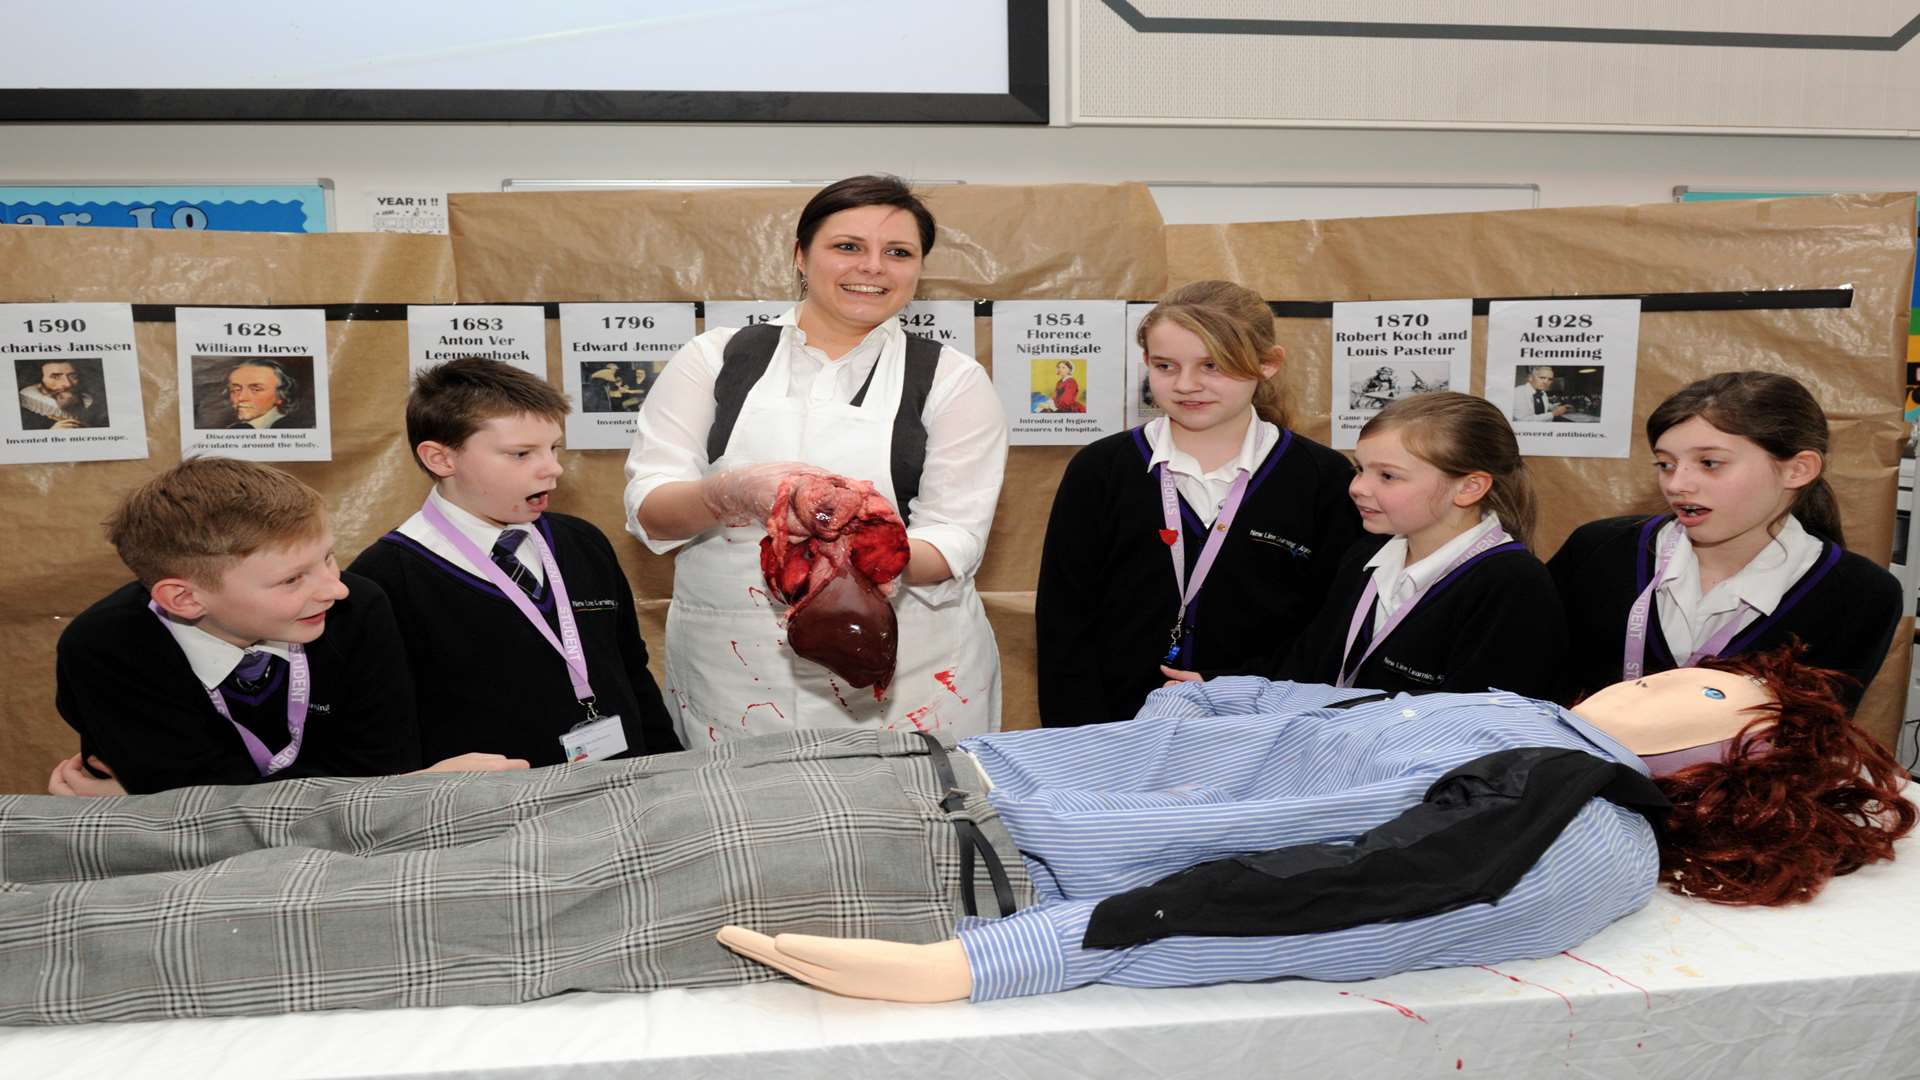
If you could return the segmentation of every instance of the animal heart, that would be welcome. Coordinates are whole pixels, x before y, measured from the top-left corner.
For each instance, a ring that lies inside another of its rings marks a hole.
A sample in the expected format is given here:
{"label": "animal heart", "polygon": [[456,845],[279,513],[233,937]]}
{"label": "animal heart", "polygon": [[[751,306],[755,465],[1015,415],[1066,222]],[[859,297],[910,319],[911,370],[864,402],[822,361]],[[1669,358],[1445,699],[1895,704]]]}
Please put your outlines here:
{"label": "animal heart", "polygon": [[[887,587],[905,568],[911,554],[904,526],[891,504],[868,482],[831,475],[801,474],[782,479],[770,508],[760,554],[762,572],[772,594],[790,605],[786,618],[787,641],[797,655],[827,667],[856,687],[873,686],[876,698],[882,698],[895,672],[898,625]],[[790,533],[792,519],[799,520],[807,534],[797,541]]]}

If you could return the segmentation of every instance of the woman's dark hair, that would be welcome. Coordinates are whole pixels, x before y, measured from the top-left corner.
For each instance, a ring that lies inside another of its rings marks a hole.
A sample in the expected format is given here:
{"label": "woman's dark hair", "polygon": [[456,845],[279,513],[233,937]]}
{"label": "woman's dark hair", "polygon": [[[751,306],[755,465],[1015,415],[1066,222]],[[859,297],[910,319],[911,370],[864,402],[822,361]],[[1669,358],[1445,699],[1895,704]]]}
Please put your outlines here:
{"label": "woman's dark hair", "polygon": [[1914,828],[1917,810],[1899,791],[1905,777],[1887,750],[1849,719],[1839,694],[1846,675],[1800,663],[1804,648],[1797,641],[1770,652],[1704,661],[1701,666],[1753,678],[1764,684],[1774,699],[1731,742],[1723,760],[1696,764],[1656,781],[1673,805],[1660,834],[1661,877],[1674,891],[1722,904],[1774,906],[1811,900],[1832,877],[1848,874],[1872,862],[1894,859],[1894,842]]}
{"label": "woman's dark hair", "polygon": [[931,251],[935,244],[936,228],[934,217],[922,201],[903,180],[891,175],[861,175],[841,180],[819,190],[802,210],[796,228],[796,245],[802,252],[808,248],[821,222],[832,214],[864,206],[885,205],[905,210],[912,214],[917,223],[922,257]]}
{"label": "woman's dark hair", "polygon": [[[1777,460],[1784,461],[1807,449],[1826,457],[1829,444],[1828,422],[1818,402],[1802,384],[1789,376],[1756,371],[1718,373],[1692,383],[1665,400],[1647,417],[1646,434],[1650,448],[1668,430],[1697,416],[1718,430],[1753,441]],[[1788,509],[1811,532],[1844,546],[1845,539],[1836,497],[1824,473],[1797,491]]]}

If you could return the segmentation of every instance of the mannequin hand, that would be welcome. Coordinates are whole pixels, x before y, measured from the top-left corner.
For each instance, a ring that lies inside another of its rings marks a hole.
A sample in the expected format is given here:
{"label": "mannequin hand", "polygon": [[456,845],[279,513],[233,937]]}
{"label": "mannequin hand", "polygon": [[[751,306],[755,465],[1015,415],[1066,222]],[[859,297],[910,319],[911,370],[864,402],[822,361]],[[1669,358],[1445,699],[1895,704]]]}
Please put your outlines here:
{"label": "mannequin hand", "polygon": [[87,763],[96,771],[106,775],[106,780],[89,774],[82,764],[81,756],[77,754],[58,763],[51,773],[48,784],[48,792],[53,795],[70,796],[117,796],[128,794],[108,767],[96,756],[88,758]]}
{"label": "mannequin hand", "polygon": [[526,759],[508,758],[500,754],[471,752],[444,759],[409,775],[441,773],[492,772],[529,768],[529,763]]}
{"label": "mannequin hand", "polygon": [[720,943],[733,951],[815,987],[846,996],[891,1001],[925,1003],[966,999],[971,992],[971,971],[959,940],[953,939],[929,945],[913,945],[867,939],[846,939],[787,933],[772,937],[736,926],[724,926],[716,934]]}
{"label": "mannequin hand", "polygon": [[1171,688],[1179,685],[1184,682],[1195,682],[1204,681],[1204,676],[1191,670],[1175,669],[1163,664],[1159,669],[1168,679],[1162,688]]}
{"label": "mannequin hand", "polygon": [[[828,475],[824,470],[799,462],[772,462],[749,465],[710,474],[698,481],[700,497],[706,507],[723,526],[746,526],[765,523],[781,481],[791,476],[810,475]],[[808,530],[795,519],[789,522],[789,533],[805,536]]]}

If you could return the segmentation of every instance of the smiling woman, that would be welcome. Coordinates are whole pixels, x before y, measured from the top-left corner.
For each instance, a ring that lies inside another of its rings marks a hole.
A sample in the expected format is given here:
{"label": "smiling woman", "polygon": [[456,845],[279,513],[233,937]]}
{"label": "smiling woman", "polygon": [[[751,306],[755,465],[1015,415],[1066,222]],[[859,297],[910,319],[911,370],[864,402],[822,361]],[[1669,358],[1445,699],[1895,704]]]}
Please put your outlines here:
{"label": "smiling woman", "polygon": [[[771,323],[743,329],[710,328],[683,348],[663,371],[641,410],[627,467],[625,502],[629,530],[656,553],[676,552],[674,596],[667,623],[667,669],[681,737],[691,745],[784,729],[878,725],[978,733],[998,727],[1000,686],[997,647],[972,583],[992,520],[1005,462],[1006,423],[985,372],[970,357],[905,332],[897,316],[914,297],[925,259],[937,240],[934,217],[905,183],[891,176],[858,176],[822,188],[800,213],[790,256],[802,300]],[[890,601],[898,621],[898,661],[886,698],[850,692],[845,679],[795,654],[763,585],[758,544],[781,482],[805,472],[828,472],[870,483],[906,522],[911,558]]]}

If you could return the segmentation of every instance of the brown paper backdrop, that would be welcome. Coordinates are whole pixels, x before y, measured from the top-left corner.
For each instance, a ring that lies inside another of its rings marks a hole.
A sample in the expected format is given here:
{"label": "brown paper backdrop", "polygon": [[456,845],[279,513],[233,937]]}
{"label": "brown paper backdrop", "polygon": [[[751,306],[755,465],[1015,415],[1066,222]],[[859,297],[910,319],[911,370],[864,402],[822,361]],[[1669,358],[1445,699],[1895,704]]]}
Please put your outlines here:
{"label": "brown paper backdrop", "polygon": [[[1694,377],[1738,366],[1785,370],[1810,383],[1835,421],[1834,474],[1854,546],[1884,563],[1891,534],[1914,214],[1912,197],[1877,196],[1165,229],[1141,185],[966,186],[930,193],[942,230],[921,285],[925,298],[1155,298],[1171,283],[1220,276],[1244,281],[1272,299],[1352,299],[1856,286],[1856,304],[1847,311],[1650,314],[1643,320],[1636,414]],[[451,237],[287,236],[0,227],[0,301],[89,300],[188,305],[453,301],[461,302],[664,300],[790,297],[790,226],[807,193],[782,190],[454,195]],[[149,421],[150,461],[0,467],[0,491],[8,495],[0,619],[12,648],[0,692],[0,790],[39,791],[52,761],[73,751],[73,737],[52,710],[52,646],[65,620],[126,577],[98,526],[124,490],[178,458],[177,396],[171,324],[136,324]],[[401,322],[329,323],[335,461],[286,466],[329,496],[340,550],[349,556],[413,510],[426,487],[404,447],[405,327]],[[1020,727],[1034,720],[1032,589],[1050,499],[1072,447],[1015,447],[979,586],[1003,653],[1007,724]],[[622,537],[620,452],[571,452],[556,509],[591,519],[614,539],[641,601],[643,630],[658,660],[672,564]],[[1532,459],[1543,494],[1543,551],[1549,551],[1582,519],[1657,504],[1647,453],[1639,446],[1628,461]],[[1327,437],[1327,327],[1324,320],[1278,320],[1299,428],[1314,438]],[[1910,636],[1901,634],[1861,714],[1890,739],[1903,703]],[[976,320],[981,360],[991,368],[989,320]],[[548,326],[550,377],[558,381],[557,325]]]}
{"label": "brown paper backdrop", "polygon": [[[791,253],[797,215],[812,192],[787,189],[729,189],[714,191],[572,192],[453,195],[449,215],[461,302],[772,299],[796,296]],[[1040,186],[956,185],[923,191],[940,227],[920,282],[919,297],[930,299],[1152,299],[1165,291],[1166,267],[1159,212],[1143,184]],[[1048,508],[1072,447],[1013,447],[989,546],[976,581],[1003,656],[1003,705],[1008,727],[1037,724],[1032,595]],[[664,626],[673,562],[625,538],[621,498],[624,455],[607,451],[568,454],[568,473],[554,502],[555,509],[589,519],[615,540],[633,586],[656,678],[663,679]],[[991,320],[976,319],[977,358],[991,371]],[[549,322],[550,377],[559,382],[557,323]]]}
{"label": "brown paper backdrop", "polygon": [[[53,762],[74,752],[78,741],[53,710],[54,645],[66,621],[131,576],[105,542],[101,524],[124,492],[179,459],[178,390],[174,327],[170,322],[134,324],[147,420],[149,460],[0,466],[0,551],[0,592],[8,598],[0,614],[7,656],[0,680],[0,791],[42,791]],[[453,295],[451,248],[446,238],[344,234],[304,236],[0,225],[0,302],[89,301],[190,306],[311,305],[356,302],[451,303]],[[417,506],[425,481],[411,474],[401,429],[406,383],[406,323],[338,320],[327,325],[333,423],[333,461],[285,463],[281,466],[326,493],[343,562]]]}
{"label": "brown paper backdrop", "polygon": [[[1648,313],[1641,320],[1635,398],[1636,430],[1657,403],[1691,381],[1720,370],[1758,369],[1788,373],[1808,385],[1829,416],[1833,441],[1827,467],[1843,512],[1850,547],[1885,565],[1891,551],[1900,444],[1904,438],[1905,350],[1915,236],[1915,200],[1911,193],[1206,226],[1171,226],[1166,229],[1171,284],[1219,276],[1239,281],[1274,299],[1344,300],[1678,292],[1854,286],[1853,305],[1843,310]],[[1539,554],[1549,556],[1578,524],[1596,517],[1662,508],[1645,439],[1636,436],[1629,459],[1528,458],[1540,497]],[[1275,324],[1289,357],[1285,376],[1302,433],[1325,442],[1329,433],[1330,337],[1325,319],[1279,319]],[[1862,724],[1891,745],[1903,713],[1912,636],[1902,631],[1859,714]],[[1485,318],[1475,319],[1473,387],[1484,385]]]}

